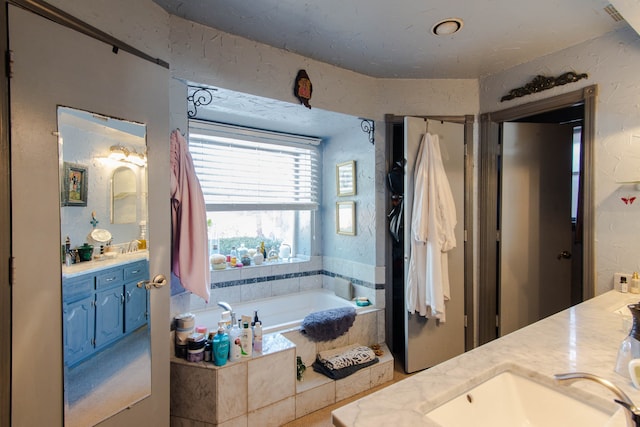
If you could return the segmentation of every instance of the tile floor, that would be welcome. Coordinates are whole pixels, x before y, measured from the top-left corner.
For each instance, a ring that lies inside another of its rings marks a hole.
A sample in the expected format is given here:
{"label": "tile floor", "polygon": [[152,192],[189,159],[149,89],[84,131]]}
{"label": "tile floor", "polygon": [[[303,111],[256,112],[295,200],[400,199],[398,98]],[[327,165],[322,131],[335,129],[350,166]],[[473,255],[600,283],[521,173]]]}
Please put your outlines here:
{"label": "tile floor", "polygon": [[282,426],[285,427],[332,427],[333,425],[331,421],[331,412],[336,409],[387,386],[393,383],[409,377],[412,374],[407,374],[405,373],[401,362],[396,358],[394,361],[394,376],[392,381],[390,382],[336,403],[332,405],[295,420]]}

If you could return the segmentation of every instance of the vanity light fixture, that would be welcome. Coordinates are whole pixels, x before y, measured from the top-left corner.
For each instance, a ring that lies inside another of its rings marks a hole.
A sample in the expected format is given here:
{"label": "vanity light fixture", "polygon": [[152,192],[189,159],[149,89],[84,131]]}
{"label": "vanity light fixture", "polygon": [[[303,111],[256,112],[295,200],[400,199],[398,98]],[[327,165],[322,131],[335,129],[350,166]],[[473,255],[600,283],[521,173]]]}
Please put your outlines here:
{"label": "vanity light fixture", "polygon": [[432,28],[432,34],[439,36],[451,35],[461,30],[463,26],[463,20],[458,18],[447,18],[435,24]]}
{"label": "vanity light fixture", "polygon": [[134,164],[138,166],[142,166],[146,165],[146,157],[144,153],[139,153],[134,150],[133,151],[123,146],[118,145],[110,146],[110,153],[108,157],[113,160],[127,162]]}

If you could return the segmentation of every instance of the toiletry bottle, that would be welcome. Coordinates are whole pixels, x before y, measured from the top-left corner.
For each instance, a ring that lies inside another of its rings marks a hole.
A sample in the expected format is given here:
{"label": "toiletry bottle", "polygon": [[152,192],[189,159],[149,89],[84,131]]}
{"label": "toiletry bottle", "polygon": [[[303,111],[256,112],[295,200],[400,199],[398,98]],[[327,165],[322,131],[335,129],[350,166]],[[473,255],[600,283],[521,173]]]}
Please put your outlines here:
{"label": "toiletry bottle", "polygon": [[209,331],[206,343],[205,344],[204,357],[204,361],[207,362],[211,362],[213,359],[213,340],[215,336],[214,332],[213,331]]}
{"label": "toiletry bottle", "polygon": [[143,250],[147,249],[146,230],[146,221],[140,221],[139,225],[140,229],[140,235],[138,239],[139,244],[138,245],[138,249]]}
{"label": "toiletry bottle", "polygon": [[217,333],[213,339],[213,354],[214,364],[217,366],[221,366],[225,365],[230,355],[230,342],[229,337],[225,331],[224,327],[220,326]]}
{"label": "toiletry bottle", "polygon": [[241,331],[236,321],[236,317],[235,313],[232,313],[232,324],[231,328],[229,332],[230,348],[229,353],[229,361],[234,362],[239,361],[241,357],[241,343],[240,339]]}
{"label": "toiletry bottle", "polygon": [[640,293],[640,277],[637,272],[634,272],[631,279],[631,283],[629,288],[630,292],[636,294]]}
{"label": "toiletry bottle", "polygon": [[258,353],[262,353],[263,345],[262,347],[263,341],[263,336],[261,323],[260,321],[256,321],[254,327],[254,341],[253,345],[254,351]]}
{"label": "toiletry bottle", "polygon": [[252,357],[253,348],[253,336],[252,331],[249,327],[249,322],[244,322],[241,334],[242,357]]}
{"label": "toiletry bottle", "polygon": [[615,369],[616,372],[628,379],[630,378],[628,365],[631,360],[640,358],[640,303],[628,305],[633,317],[633,321],[631,329],[628,336],[623,341],[620,346],[617,357],[617,361]]}
{"label": "toiletry bottle", "polygon": [[626,276],[622,276],[620,279],[620,292],[623,293],[627,293],[629,289],[629,285],[627,282],[627,278]]}
{"label": "toiletry bottle", "polygon": [[258,310],[254,310],[254,316],[251,325],[252,327],[255,326],[256,322],[259,322],[258,314]]}

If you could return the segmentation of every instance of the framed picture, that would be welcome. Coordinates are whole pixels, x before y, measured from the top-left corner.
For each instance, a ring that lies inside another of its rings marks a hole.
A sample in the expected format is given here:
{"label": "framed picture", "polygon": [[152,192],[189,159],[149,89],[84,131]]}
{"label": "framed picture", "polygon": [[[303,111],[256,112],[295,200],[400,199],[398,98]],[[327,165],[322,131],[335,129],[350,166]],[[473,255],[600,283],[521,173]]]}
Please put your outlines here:
{"label": "framed picture", "polygon": [[356,233],[355,223],[356,219],[355,214],[355,202],[351,201],[347,202],[336,202],[336,226],[337,234],[348,235],[355,235]]}
{"label": "framed picture", "polygon": [[87,205],[88,170],[86,166],[67,162],[64,162],[64,172],[62,186],[62,206],[79,206],[83,207]]}
{"label": "framed picture", "polygon": [[351,196],[356,194],[356,180],[355,161],[347,161],[336,165],[336,174],[337,192],[337,196]]}

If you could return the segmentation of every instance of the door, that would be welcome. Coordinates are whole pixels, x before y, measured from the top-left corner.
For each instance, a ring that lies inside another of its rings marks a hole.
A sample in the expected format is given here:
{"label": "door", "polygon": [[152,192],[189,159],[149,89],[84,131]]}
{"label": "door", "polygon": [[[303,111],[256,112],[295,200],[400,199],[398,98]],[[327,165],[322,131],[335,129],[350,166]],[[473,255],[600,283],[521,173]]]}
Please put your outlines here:
{"label": "door", "polygon": [[122,336],[124,331],[124,303],[123,286],[121,285],[105,290],[96,293],[96,318],[95,327],[96,329],[95,340],[96,349]]}
{"label": "door", "polygon": [[566,125],[504,122],[503,127],[500,262],[499,319],[500,335],[506,334],[571,306],[571,265],[572,231],[571,204],[573,131],[572,126]]}
{"label": "door", "polygon": [[450,288],[450,301],[446,302],[446,322],[437,324],[434,320],[428,320],[418,314],[410,314],[404,309],[405,327],[405,370],[409,373],[427,368],[463,353],[465,348],[464,305],[464,175],[465,160],[464,151],[464,125],[412,117],[405,117],[404,141],[404,152],[407,161],[405,171],[404,220],[405,264],[405,284],[406,282],[411,247],[410,228],[413,203],[414,179],[413,175],[418,151],[423,136],[427,131],[439,136],[444,167],[450,184],[456,206],[457,224],[455,231],[457,246],[448,253]]}
{"label": "door", "polygon": [[[168,275],[170,264],[170,208],[167,193],[169,187],[168,70],[123,51],[115,53],[110,46],[19,8],[9,5],[9,40],[13,63],[10,83],[12,208],[12,251],[14,275],[12,290],[12,361],[11,396],[12,424],[18,426],[63,425],[63,358],[60,219],[60,199],[57,127],[57,106],[63,105],[146,124],[149,165],[149,249],[151,277],[161,273]],[[169,425],[169,335],[166,327],[169,314],[169,287],[151,291],[150,298],[152,394],[105,421],[104,426]]]}

